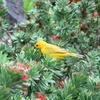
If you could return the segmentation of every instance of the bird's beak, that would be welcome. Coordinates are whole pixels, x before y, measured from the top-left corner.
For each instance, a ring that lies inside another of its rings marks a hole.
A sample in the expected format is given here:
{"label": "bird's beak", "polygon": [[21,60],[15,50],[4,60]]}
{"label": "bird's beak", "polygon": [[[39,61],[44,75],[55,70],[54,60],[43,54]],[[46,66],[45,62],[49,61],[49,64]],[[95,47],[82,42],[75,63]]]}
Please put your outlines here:
{"label": "bird's beak", "polygon": [[35,45],[34,48],[35,49],[36,49]]}

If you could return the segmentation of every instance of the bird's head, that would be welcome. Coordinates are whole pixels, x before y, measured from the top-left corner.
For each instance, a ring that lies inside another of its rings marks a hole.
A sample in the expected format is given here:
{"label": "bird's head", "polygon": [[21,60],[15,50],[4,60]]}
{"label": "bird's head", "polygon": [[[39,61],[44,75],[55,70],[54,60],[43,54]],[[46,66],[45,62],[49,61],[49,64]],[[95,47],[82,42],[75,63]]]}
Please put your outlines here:
{"label": "bird's head", "polygon": [[36,41],[35,48],[37,48],[42,49],[47,43],[45,41],[41,40],[40,39],[37,43]]}

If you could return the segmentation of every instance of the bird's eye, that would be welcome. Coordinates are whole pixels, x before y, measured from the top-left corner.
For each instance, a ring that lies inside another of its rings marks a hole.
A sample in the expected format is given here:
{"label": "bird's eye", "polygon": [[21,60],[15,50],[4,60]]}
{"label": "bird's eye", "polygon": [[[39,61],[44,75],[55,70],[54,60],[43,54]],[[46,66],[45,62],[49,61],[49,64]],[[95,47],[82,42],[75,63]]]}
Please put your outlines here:
{"label": "bird's eye", "polygon": [[37,44],[36,46],[38,46]]}

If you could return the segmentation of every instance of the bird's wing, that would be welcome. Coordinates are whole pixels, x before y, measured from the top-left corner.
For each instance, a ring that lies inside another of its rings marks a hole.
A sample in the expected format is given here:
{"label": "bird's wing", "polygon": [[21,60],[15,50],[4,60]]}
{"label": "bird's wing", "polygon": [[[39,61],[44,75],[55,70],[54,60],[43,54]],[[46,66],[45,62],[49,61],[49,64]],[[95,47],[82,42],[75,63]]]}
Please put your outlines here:
{"label": "bird's wing", "polygon": [[62,48],[59,47],[54,45],[49,44],[49,45],[45,47],[45,51],[46,50],[48,54],[57,53],[62,53],[63,54],[69,52],[67,53],[71,53],[69,50]]}

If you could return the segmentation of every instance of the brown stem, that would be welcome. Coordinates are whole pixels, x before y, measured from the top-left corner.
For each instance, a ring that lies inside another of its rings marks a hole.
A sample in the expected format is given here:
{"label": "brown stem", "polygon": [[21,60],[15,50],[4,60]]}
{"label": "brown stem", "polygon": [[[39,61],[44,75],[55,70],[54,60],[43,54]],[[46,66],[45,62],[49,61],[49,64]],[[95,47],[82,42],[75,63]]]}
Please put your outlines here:
{"label": "brown stem", "polygon": [[88,33],[92,26],[92,24],[90,24],[88,29],[85,33],[85,35]]}

